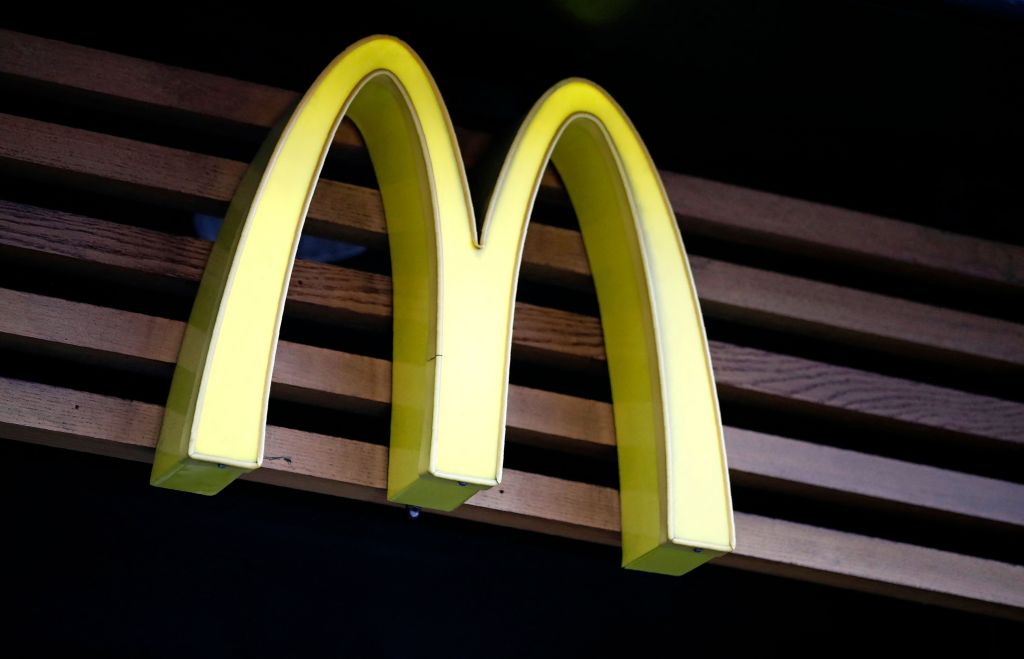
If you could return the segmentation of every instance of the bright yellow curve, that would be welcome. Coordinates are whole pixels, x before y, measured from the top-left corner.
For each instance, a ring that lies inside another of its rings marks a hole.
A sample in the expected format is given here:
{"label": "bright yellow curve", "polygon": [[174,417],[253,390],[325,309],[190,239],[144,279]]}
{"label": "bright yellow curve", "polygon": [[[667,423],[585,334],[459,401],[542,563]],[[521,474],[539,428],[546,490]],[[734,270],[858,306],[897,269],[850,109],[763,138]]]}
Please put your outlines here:
{"label": "bright yellow curve", "polygon": [[478,238],[463,165],[447,111],[430,74],[411,48],[391,37],[369,37],[346,50],[323,71],[284,126],[270,136],[237,191],[203,277],[176,369],[153,472],[155,485],[211,494],[261,464],[267,401],[279,326],[298,239],[322,164],[342,117],[349,116],[361,131],[374,165],[385,206],[392,257],[394,332],[389,500],[449,511],[501,479],[512,318],[524,237],[540,179],[550,158],[563,179],[580,222],[600,304],[618,439],[624,566],[678,575],[735,546],[728,475],[715,389],[699,306],[677,225],[659,176],[641,140],[623,112],[601,88],[582,80],[563,80],[537,102],[517,134],[488,203],[482,238]]}

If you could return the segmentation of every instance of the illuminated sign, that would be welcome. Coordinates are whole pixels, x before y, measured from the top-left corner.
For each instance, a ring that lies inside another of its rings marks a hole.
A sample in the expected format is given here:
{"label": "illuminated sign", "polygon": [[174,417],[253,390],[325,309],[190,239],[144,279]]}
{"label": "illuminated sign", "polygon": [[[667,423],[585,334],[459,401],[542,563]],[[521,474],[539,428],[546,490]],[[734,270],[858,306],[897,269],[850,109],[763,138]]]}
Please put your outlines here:
{"label": "illuminated sign", "polygon": [[328,149],[343,117],[350,117],[362,133],[376,172],[384,204],[392,262],[394,338],[388,497],[391,501],[448,511],[501,480],[514,300],[526,230],[542,175],[550,159],[562,178],[579,220],[599,302],[612,391],[619,466],[624,566],[677,575],[734,548],[733,514],[717,399],[698,301],[675,218],[657,171],[630,121],[606,92],[586,80],[570,79],[555,85],[534,105],[512,144],[487,205],[482,234],[478,235],[463,164],[447,111],[427,68],[407,45],[391,37],[371,37],[352,46],[335,59],[312,85],[288,120],[272,132],[241,183],[210,256],[189,321],[174,376],[153,468],[152,484],[211,495],[262,463],[266,412],[281,317],[300,232]]}

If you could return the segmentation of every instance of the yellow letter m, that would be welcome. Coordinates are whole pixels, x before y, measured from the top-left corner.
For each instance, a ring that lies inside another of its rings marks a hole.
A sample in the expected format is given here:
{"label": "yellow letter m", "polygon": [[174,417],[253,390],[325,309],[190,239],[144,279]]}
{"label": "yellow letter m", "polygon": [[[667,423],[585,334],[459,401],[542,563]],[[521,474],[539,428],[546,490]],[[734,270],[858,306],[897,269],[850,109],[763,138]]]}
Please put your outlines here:
{"label": "yellow letter m", "polygon": [[175,372],[151,478],[154,485],[214,495],[239,475],[261,466],[270,379],[287,288],[303,223],[327,150],[344,115],[350,117],[364,136],[384,201],[392,260],[394,325],[391,440],[387,497],[392,501],[451,511],[477,491],[498,484],[501,478],[514,299],[527,225],[544,170],[550,159],[564,182],[578,217],[597,292],[612,390],[619,465],[623,562],[629,568],[679,575],[735,546],[728,475],[716,394],[700,310],[679,231],[659,175],[631,122],[602,88],[575,78],[558,83],[536,103],[516,135],[496,182],[479,236],[463,165],[447,110],[426,67],[404,43],[390,37],[372,37],[353,45],[332,62],[309,89],[286,124],[271,134],[236,193],[202,279]]}

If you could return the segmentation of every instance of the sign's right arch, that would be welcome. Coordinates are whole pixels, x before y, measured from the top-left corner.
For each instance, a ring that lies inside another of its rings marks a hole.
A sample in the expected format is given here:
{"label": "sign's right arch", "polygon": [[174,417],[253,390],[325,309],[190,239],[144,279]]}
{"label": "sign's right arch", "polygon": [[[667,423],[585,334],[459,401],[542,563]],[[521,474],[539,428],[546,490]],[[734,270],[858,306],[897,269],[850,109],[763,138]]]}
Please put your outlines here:
{"label": "sign's right arch", "polygon": [[[502,176],[514,178],[516,168],[522,167],[538,176],[544,171],[535,164],[539,154],[547,151],[566,187],[579,221],[598,296],[612,391],[618,449],[624,566],[649,571],[679,575],[736,546],[729,481],[714,379],[697,296],[676,221],[658,172],[631,122],[605,91],[585,80],[567,80],[554,87],[536,104],[511,149]],[[484,232],[484,249],[495,238],[490,231],[513,231],[511,218],[495,218],[495,209],[509,203],[501,196],[519,193],[499,179],[491,204]]]}

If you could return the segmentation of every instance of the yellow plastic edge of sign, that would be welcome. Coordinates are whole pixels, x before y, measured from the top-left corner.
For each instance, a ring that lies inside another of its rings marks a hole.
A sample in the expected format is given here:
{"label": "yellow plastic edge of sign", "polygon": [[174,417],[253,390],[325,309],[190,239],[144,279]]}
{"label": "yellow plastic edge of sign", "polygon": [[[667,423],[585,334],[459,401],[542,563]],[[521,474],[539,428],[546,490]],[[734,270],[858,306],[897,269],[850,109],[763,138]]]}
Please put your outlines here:
{"label": "yellow plastic edge of sign", "polygon": [[612,390],[619,463],[623,556],[625,567],[677,575],[736,547],[730,488],[716,392],[700,309],[681,237],[657,170],[631,122],[607,93],[591,82],[572,78],[555,85],[536,103],[517,134],[498,177],[478,236],[463,164],[447,109],[426,67],[406,44],[388,36],[372,36],[349,47],[322,72],[286,122],[272,131],[239,186],[207,264],[179,353],[152,473],[153,485],[211,495],[262,463],[266,414],[279,328],[299,237],[324,159],[343,116],[349,116],[361,131],[375,168],[385,208],[392,260],[394,333],[388,500],[447,511],[501,480],[513,311],[526,228],[544,169],[550,159],[562,177],[579,220],[598,296]]}

